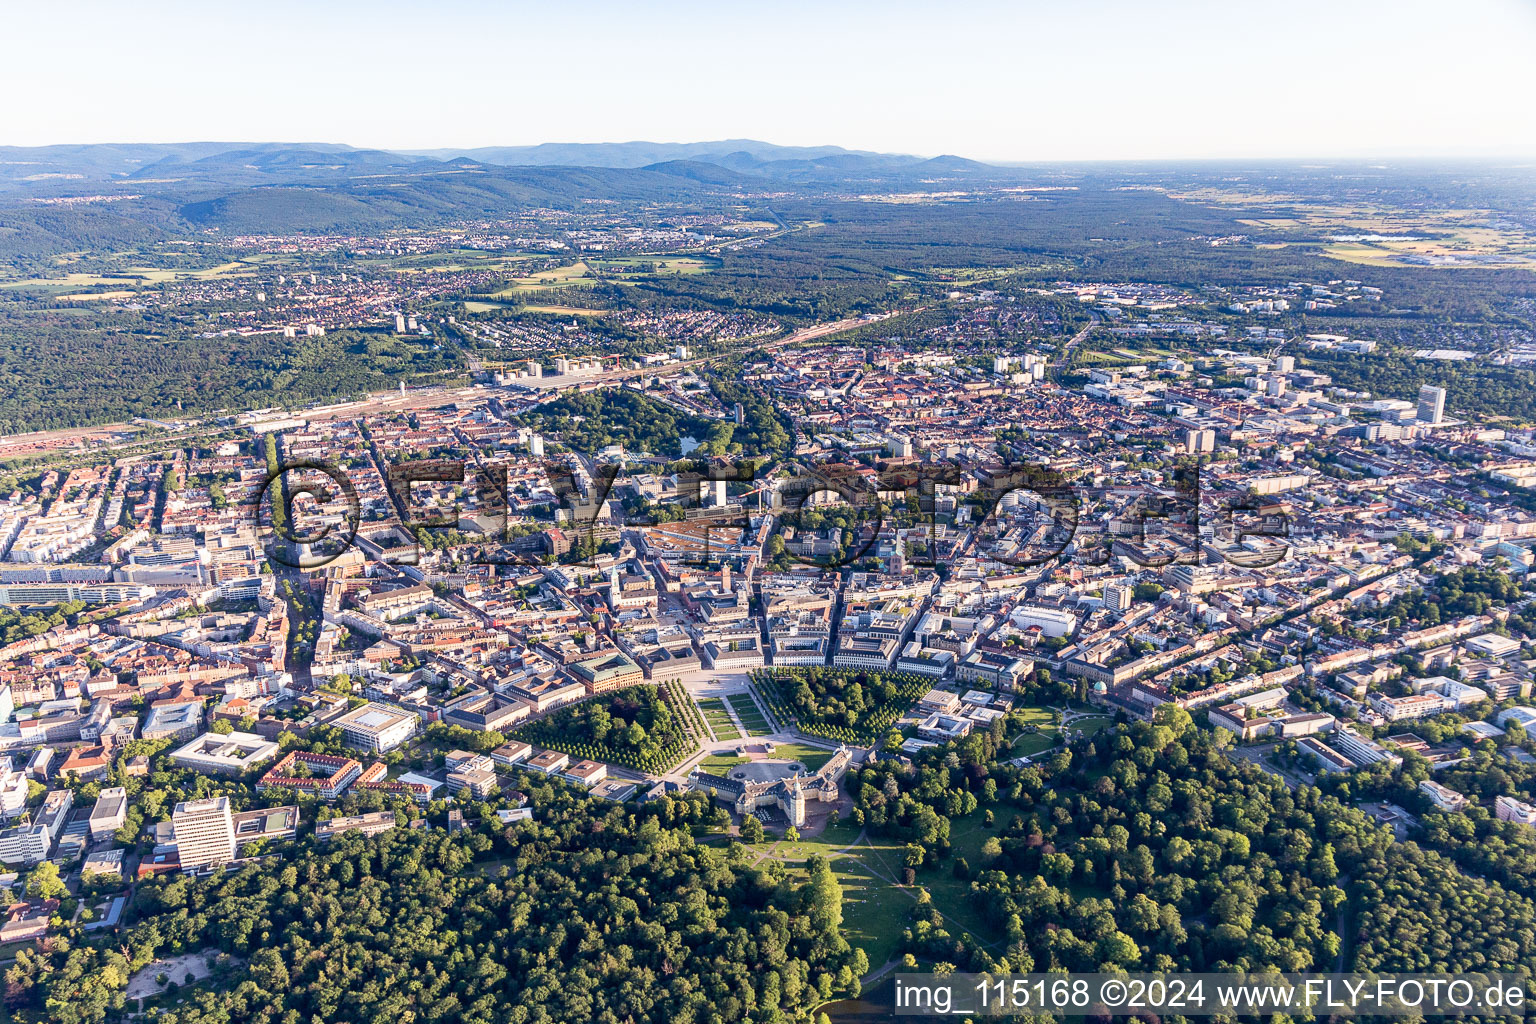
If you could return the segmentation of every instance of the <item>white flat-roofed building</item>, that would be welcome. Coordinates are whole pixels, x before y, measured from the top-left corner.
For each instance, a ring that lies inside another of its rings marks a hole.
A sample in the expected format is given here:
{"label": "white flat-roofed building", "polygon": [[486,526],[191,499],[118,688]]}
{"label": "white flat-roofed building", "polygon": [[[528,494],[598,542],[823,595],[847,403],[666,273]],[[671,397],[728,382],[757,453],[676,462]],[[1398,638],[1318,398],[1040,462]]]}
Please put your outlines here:
{"label": "white flat-roofed building", "polygon": [[236,838],[228,797],[216,797],[178,803],[173,810],[172,821],[180,865],[185,872],[196,872],[230,862],[235,858]]}
{"label": "white flat-roofed building", "polygon": [[1316,738],[1309,736],[1298,739],[1299,749],[1317,764],[1321,770],[1347,774],[1354,766],[1351,761],[1334,749]]}
{"label": "white flat-roofed building", "polygon": [[589,788],[604,780],[607,776],[607,766],[599,762],[584,760],[568,767],[563,773],[563,777],[570,781],[583,785]]}
{"label": "white flat-roofed building", "polygon": [[1445,700],[1442,695],[1435,693],[1390,697],[1372,695],[1369,700],[1369,704],[1389,721],[1412,721],[1434,716],[1448,710]]}
{"label": "white flat-roofed building", "polygon": [[1464,646],[1470,651],[1492,657],[1502,657],[1516,653],[1520,650],[1520,643],[1513,639],[1492,633],[1487,633],[1464,641]]}
{"label": "white flat-roofed building", "polygon": [[1419,791],[1424,794],[1438,809],[1449,812],[1461,812],[1470,804],[1468,798],[1463,794],[1431,780],[1421,780],[1418,786]]}
{"label": "white flat-roofed building", "polygon": [[533,748],[530,744],[515,740],[510,740],[492,751],[490,756],[495,764],[505,767],[512,767],[525,760],[532,754]]}
{"label": "white flat-roofed building", "polygon": [[123,787],[107,787],[102,789],[89,817],[90,833],[93,839],[98,839],[111,835],[125,823],[128,802],[126,791]]}
{"label": "white flat-roofed building", "polygon": [[340,835],[351,833],[360,833],[365,836],[371,836],[396,828],[396,819],[393,811],[376,811],[350,816],[333,818],[316,823],[315,835],[318,842],[328,842]]}
{"label": "white flat-roofed building", "polygon": [[1026,605],[1021,605],[1013,611],[1011,618],[1015,626],[1023,630],[1038,625],[1044,634],[1051,637],[1060,637],[1071,633],[1076,625],[1076,617],[1074,613],[1063,609]]}
{"label": "white flat-roofed building", "polygon": [[1504,735],[1504,731],[1496,726],[1489,723],[1477,721],[1464,723],[1461,727],[1462,732],[1473,737],[1474,741],[1485,739],[1495,740]]}
{"label": "white flat-roofed building", "polygon": [[1502,795],[1495,798],[1495,813],[1498,820],[1515,822],[1530,827],[1536,827],[1536,807],[1512,797]]}
{"label": "white flat-roofed building", "polygon": [[29,788],[26,773],[15,769],[11,758],[0,756],[0,820],[9,820],[19,817],[25,809]]}
{"label": "white flat-roofed building", "polygon": [[955,657],[951,651],[921,647],[915,640],[906,644],[896,663],[896,668],[901,671],[907,671],[942,679],[954,665]]}
{"label": "white flat-roofed building", "polygon": [[444,782],[416,772],[408,772],[400,776],[396,781],[410,785],[425,787],[428,801],[440,789],[444,786]]}
{"label": "white flat-roofed building", "polygon": [[1447,679],[1437,687],[1438,692],[1444,697],[1448,710],[1458,711],[1489,699],[1489,694],[1481,688],[1453,680]]}
{"label": "white flat-roofed building", "polygon": [[92,875],[103,876],[122,876],[122,862],[126,851],[122,848],[113,848],[92,853],[86,857],[82,867],[82,878]]}
{"label": "white flat-roofed building", "polygon": [[1528,733],[1536,730],[1536,708],[1523,705],[1517,705],[1499,712],[1496,716],[1496,722],[1499,727],[1506,728],[1512,722],[1518,722]]}
{"label": "white flat-roofed building", "polygon": [[371,702],[345,713],[331,723],[342,730],[349,745],[377,753],[387,752],[403,744],[416,732],[418,718],[412,713],[376,702]]}
{"label": "white flat-roofed building", "polygon": [[225,734],[209,732],[199,736],[172,753],[170,757],[172,764],[211,774],[235,774],[263,763],[278,755],[279,744],[256,734],[236,731]]}
{"label": "white flat-roofed building", "polygon": [[53,837],[46,825],[34,822],[7,829],[0,830],[0,862],[13,867],[30,867],[46,860],[52,847]]}
{"label": "white flat-roofed building", "polygon": [[1341,728],[1332,733],[1331,746],[1356,765],[1362,767],[1381,762],[1387,762],[1397,766],[1403,762],[1401,756],[1390,752],[1380,744],[1359,734],[1348,728]]}
{"label": "white flat-roofed building", "polygon": [[470,768],[462,770],[450,771],[446,776],[449,793],[456,793],[467,788],[478,799],[486,799],[499,784],[496,776],[492,771]]}
{"label": "white flat-roofed building", "polygon": [[963,738],[969,734],[974,726],[974,722],[967,718],[935,713],[917,725],[917,732],[920,737],[938,742],[947,742]]}
{"label": "white flat-roofed building", "polygon": [[445,755],[445,765],[449,770],[458,771],[476,770],[489,771],[493,769],[494,762],[491,756],[474,752],[461,750],[453,750]]}

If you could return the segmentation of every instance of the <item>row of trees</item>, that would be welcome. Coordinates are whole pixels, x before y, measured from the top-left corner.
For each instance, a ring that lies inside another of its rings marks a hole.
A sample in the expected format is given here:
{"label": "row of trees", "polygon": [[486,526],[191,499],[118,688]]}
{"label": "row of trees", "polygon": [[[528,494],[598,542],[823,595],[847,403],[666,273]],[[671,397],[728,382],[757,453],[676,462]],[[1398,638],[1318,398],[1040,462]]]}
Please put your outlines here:
{"label": "row of trees", "polygon": [[829,669],[810,667],[756,670],[751,677],[768,697],[771,709],[781,721],[795,720],[800,731],[842,743],[868,745],[877,741],[934,684],[932,679],[912,673]]}
{"label": "row of trees", "polygon": [[684,722],[676,715],[656,685],[635,685],[558,711],[517,731],[516,736],[524,741],[579,757],[618,764],[649,773],[665,772],[696,746]]}

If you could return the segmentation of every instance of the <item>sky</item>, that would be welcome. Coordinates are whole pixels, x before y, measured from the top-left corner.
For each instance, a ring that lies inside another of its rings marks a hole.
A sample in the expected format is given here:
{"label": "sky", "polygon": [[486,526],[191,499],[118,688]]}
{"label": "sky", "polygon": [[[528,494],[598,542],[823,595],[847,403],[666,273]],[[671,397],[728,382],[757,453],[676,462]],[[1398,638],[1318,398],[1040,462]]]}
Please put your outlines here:
{"label": "sky", "polygon": [[735,138],[998,161],[1260,157],[1536,157],[1536,0],[1065,0],[1000,3],[825,2],[539,2],[336,0],[329,2],[78,2],[62,6],[6,0],[5,60],[0,61],[0,146],[96,142],[309,141],[395,149],[451,148],[548,142],[693,141]]}

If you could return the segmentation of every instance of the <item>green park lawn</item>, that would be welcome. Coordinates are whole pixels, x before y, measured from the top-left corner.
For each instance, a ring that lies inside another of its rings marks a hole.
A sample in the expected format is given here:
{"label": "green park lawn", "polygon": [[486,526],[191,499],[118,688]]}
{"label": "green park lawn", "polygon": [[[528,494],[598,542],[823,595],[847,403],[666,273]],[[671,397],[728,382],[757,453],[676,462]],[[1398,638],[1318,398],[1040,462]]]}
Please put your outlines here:
{"label": "green park lawn", "polygon": [[723,701],[719,698],[712,697],[699,700],[698,704],[709,726],[718,740],[730,740],[740,738],[740,732],[731,718]]}
{"label": "green park lawn", "polygon": [[699,769],[709,774],[720,776],[725,776],[731,768],[747,762],[749,758],[722,754],[712,754],[704,758],[699,765]]}
{"label": "green park lawn", "polygon": [[730,694],[727,699],[750,736],[760,736],[769,735],[771,730],[765,717],[750,695],[745,693]]}

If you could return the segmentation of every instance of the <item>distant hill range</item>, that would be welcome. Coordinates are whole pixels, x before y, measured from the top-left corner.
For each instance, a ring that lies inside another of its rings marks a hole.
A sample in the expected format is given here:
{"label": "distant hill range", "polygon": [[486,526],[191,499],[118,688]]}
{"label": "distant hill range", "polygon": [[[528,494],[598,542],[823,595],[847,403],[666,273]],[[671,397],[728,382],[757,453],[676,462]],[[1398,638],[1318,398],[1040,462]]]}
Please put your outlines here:
{"label": "distant hill range", "polygon": [[574,208],[593,199],[641,203],[691,203],[794,191],[809,195],[1019,182],[1026,172],[948,156],[933,159],[823,147],[784,147],[748,139],[697,143],[544,144],[539,146],[400,152],[317,143],[241,143],[113,144],[0,147],[0,257],[45,255],[81,249],[142,243],[208,228],[228,233],[357,232],[429,226],[467,219],[502,216],[533,208]]}
{"label": "distant hill range", "polygon": [[34,189],[40,186],[58,188],[70,182],[185,180],[251,183],[279,178],[291,181],[326,180],[382,173],[419,174],[471,168],[592,168],[614,170],[651,170],[701,180],[710,175],[698,167],[709,165],[749,179],[754,177],[828,181],[1006,173],[1003,169],[953,156],[930,158],[849,150],[834,146],[794,147],[738,139],[715,142],[681,143],[632,142],[589,144],[548,143],[535,146],[415,151],[391,151],[312,143],[220,143],[55,145],[43,147],[0,147],[0,184]]}

